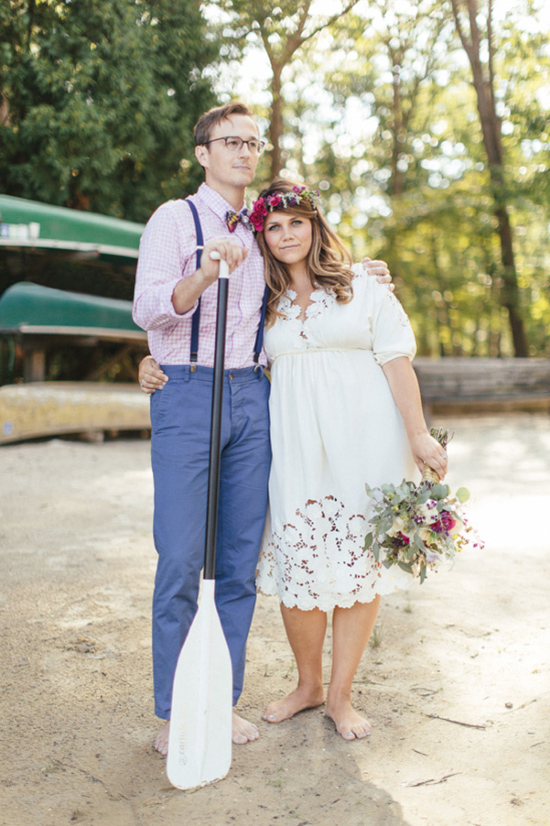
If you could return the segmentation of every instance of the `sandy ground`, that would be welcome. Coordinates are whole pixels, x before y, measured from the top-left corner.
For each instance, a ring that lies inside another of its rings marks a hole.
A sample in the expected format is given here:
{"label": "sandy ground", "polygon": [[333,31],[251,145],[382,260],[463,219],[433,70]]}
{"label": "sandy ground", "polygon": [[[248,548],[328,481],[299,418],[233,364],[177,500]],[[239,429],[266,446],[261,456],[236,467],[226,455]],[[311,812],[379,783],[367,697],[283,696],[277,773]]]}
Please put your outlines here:
{"label": "sandy ground", "polygon": [[550,417],[525,414],[503,417],[463,418],[444,422],[457,431],[451,450],[451,486],[468,485],[474,497],[468,512],[487,542],[485,552],[464,552],[451,572],[430,577],[425,584],[385,599],[373,642],[364,656],[355,684],[355,702],[369,714],[374,730],[368,741],[345,743],[318,709],[274,727],[259,721],[265,700],[287,693],[296,675],[274,599],[260,597],[249,646],[247,680],[240,708],[243,714],[259,722],[261,740],[235,749],[231,771],[225,780],[193,792],[176,791],[166,780],[163,760],[151,747],[158,723],[151,710],[150,605],[155,560],[151,538],[152,488],[147,441],[116,441],[95,445],[59,440],[0,448],[0,611],[2,619],[0,692],[1,748],[0,823],[4,826],[59,826],[74,823],[114,826],[231,826],[367,826],[508,826],[514,824],[550,825],[550,692],[549,542],[547,526],[550,501]]}

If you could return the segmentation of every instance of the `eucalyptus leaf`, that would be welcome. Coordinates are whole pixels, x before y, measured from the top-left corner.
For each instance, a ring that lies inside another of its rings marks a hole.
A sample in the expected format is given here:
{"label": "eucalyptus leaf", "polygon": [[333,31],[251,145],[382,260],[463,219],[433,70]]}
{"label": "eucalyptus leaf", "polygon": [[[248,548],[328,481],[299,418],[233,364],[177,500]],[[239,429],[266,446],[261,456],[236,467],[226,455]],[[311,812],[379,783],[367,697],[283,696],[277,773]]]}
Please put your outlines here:
{"label": "eucalyptus leaf", "polygon": [[460,487],[456,492],[456,498],[462,503],[468,501],[470,497],[470,493],[468,489],[464,487]]}
{"label": "eucalyptus leaf", "polygon": [[438,499],[442,499],[446,498],[449,494],[450,490],[449,486],[444,484],[439,483],[432,486],[431,491],[432,498]]}
{"label": "eucalyptus leaf", "polygon": [[426,552],[427,550],[426,546],[421,538],[418,534],[415,534],[414,539],[413,541],[416,548],[421,551]]}

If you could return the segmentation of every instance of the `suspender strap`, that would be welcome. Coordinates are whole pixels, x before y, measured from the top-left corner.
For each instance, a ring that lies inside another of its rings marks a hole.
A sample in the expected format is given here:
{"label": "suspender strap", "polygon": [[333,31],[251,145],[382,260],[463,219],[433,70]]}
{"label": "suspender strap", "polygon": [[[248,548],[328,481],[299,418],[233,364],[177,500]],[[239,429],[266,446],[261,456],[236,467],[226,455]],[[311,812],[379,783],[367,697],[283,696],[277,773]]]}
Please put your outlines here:
{"label": "suspender strap", "polygon": [[[190,363],[190,368],[191,372],[196,372],[196,365],[198,357],[199,328],[200,324],[200,308],[201,300],[199,297],[197,307],[192,319]],[[191,210],[194,221],[197,241],[196,262],[196,270],[200,268],[202,254],[202,250],[204,243],[202,229],[197,209],[191,200],[185,199]]]}
{"label": "suspender strap", "polygon": [[256,372],[259,368],[259,357],[263,346],[264,326],[266,315],[268,297],[269,291],[267,286],[266,286],[263,299],[260,323],[257,334],[254,349],[254,354],[253,358],[254,362],[254,369]]}

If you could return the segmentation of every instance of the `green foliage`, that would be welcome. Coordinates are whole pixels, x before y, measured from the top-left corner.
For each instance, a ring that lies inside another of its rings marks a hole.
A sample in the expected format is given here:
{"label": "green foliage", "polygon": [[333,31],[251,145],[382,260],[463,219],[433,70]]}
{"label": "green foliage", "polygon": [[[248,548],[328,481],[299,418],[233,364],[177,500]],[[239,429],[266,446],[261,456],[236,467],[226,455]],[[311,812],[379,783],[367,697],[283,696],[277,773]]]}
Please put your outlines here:
{"label": "green foliage", "polygon": [[198,2],[170,0],[81,0],[62,3],[12,1],[0,14],[0,87],[3,117],[0,127],[0,176],[6,193],[143,221],[160,202],[194,189],[201,175],[194,162],[192,130],[199,115],[217,102],[203,70],[217,57],[218,44],[208,35]]}
{"label": "green foliage", "polygon": [[[300,153],[308,128],[322,130],[322,141],[314,160],[305,166],[293,158],[286,162],[311,184],[320,184],[330,218],[349,245],[355,261],[366,255],[388,261],[401,298],[413,322],[421,355],[512,356],[514,350],[504,298],[503,268],[495,215],[494,187],[489,175],[474,89],[446,4],[423,1],[409,7],[386,0],[373,0],[367,13],[351,18],[315,63],[310,55],[309,71],[331,94],[330,109],[324,99],[324,112],[307,106],[294,142],[287,138],[289,150]],[[549,355],[550,300],[548,215],[550,210],[548,95],[550,60],[547,35],[521,29],[521,9],[516,9],[499,28],[493,70],[506,164],[501,193],[513,228],[515,261],[530,355]]]}

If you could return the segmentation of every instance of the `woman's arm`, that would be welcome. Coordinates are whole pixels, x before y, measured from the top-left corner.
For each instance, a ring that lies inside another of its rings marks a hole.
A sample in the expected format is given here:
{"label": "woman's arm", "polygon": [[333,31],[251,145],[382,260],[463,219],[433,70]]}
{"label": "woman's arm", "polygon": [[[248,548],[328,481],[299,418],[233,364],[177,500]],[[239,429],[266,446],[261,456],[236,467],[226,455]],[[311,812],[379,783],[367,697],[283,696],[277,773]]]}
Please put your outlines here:
{"label": "woman's arm", "polygon": [[423,413],[420,391],[415,372],[408,357],[399,357],[386,362],[382,368],[385,374],[395,401],[402,416],[415,461],[421,472],[427,464],[443,479],[447,471],[447,460],[446,453],[440,444],[429,433]]}

